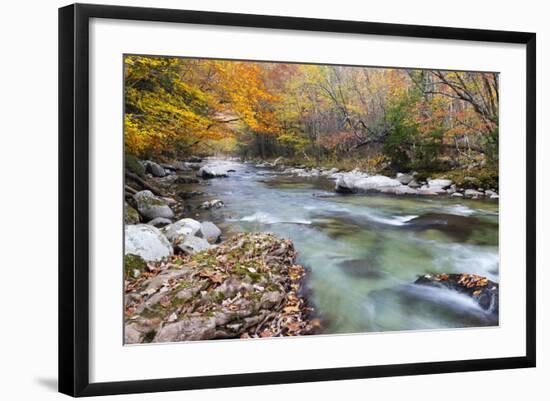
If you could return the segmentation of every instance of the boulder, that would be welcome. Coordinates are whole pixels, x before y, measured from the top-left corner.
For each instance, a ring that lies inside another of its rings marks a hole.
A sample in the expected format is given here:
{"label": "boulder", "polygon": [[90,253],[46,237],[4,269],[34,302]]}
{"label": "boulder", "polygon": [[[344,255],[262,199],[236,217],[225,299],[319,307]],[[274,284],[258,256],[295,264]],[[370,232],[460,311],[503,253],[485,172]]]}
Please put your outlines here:
{"label": "boulder", "polygon": [[163,199],[156,196],[149,190],[145,190],[137,193],[134,196],[137,206],[137,208],[140,214],[147,219],[150,220],[160,217],[171,219],[175,216],[173,212]]}
{"label": "boulder", "polygon": [[147,161],[145,165],[145,168],[146,172],[151,174],[155,177],[162,177],[166,176],[166,172],[164,168],[160,165],[156,163],[151,161]]}
{"label": "boulder", "polygon": [[455,192],[450,195],[453,197],[458,198],[462,198],[465,196],[461,193],[459,192]]}
{"label": "boulder", "polygon": [[145,224],[139,224],[135,225],[129,225],[125,226],[125,255],[131,254],[140,256],[142,258],[146,261],[156,261],[169,256],[173,254],[173,249],[170,243],[164,235],[155,227]]}
{"label": "boulder", "polygon": [[201,163],[203,159],[197,156],[191,156],[184,160],[187,162],[192,163]]}
{"label": "boulder", "polygon": [[172,223],[173,222],[169,219],[161,217],[157,217],[157,218],[150,220],[147,224],[151,225],[158,228],[161,228]]}
{"label": "boulder", "polygon": [[190,255],[194,255],[198,253],[211,248],[212,246],[206,239],[197,237],[190,235],[188,235],[180,242],[175,246],[184,253]]}
{"label": "boulder", "polygon": [[170,242],[175,243],[183,241],[186,237],[191,236],[195,236],[201,229],[201,223],[193,219],[189,218],[185,218],[178,221],[168,225],[162,228],[162,232]]}
{"label": "boulder", "polygon": [[221,231],[214,223],[207,221],[201,223],[200,236],[204,239],[206,239],[209,243],[213,243],[217,242],[221,234]]}
{"label": "boulder", "polygon": [[226,177],[228,176],[227,172],[218,168],[216,168],[212,166],[202,166],[197,173],[197,176],[201,177],[204,179],[209,179],[222,177]]}
{"label": "boulder", "polygon": [[421,184],[419,183],[414,179],[408,183],[408,185],[410,188],[417,189],[421,187]]}
{"label": "boulder", "polygon": [[347,173],[343,173],[338,176],[336,183],[336,191],[339,192],[379,191],[384,188],[394,187],[398,187],[402,185],[398,180],[381,175],[373,176],[369,176],[363,173],[354,171]]}
{"label": "boulder", "polygon": [[414,178],[412,175],[400,173],[397,173],[396,180],[400,182],[400,183],[404,185],[408,185]]}

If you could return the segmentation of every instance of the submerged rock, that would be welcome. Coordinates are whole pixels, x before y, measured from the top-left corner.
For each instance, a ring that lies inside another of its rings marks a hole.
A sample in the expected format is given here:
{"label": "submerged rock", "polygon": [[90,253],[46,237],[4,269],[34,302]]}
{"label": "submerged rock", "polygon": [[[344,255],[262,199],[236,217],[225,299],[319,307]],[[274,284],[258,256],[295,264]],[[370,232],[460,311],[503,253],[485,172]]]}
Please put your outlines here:
{"label": "submerged rock", "polygon": [[499,288],[498,284],[482,276],[474,274],[426,274],[418,278],[414,283],[420,285],[426,285],[439,288],[444,288],[468,295],[477,302],[482,309],[498,316],[499,308],[498,296],[499,292]]}
{"label": "submerged rock", "polygon": [[170,243],[164,235],[155,227],[145,224],[138,224],[136,225],[129,225],[125,226],[125,255],[131,254],[140,256],[142,258],[147,261],[157,261],[173,254],[173,249]]}
{"label": "submerged rock", "polygon": [[149,273],[127,282],[125,290],[125,343],[186,341],[222,338],[248,338],[311,334],[320,326],[318,319],[308,319],[311,309],[304,298],[299,294],[305,269],[294,263],[296,254],[290,240],[280,240],[268,233],[248,233],[237,235],[219,246],[189,257],[176,256],[154,269]]}

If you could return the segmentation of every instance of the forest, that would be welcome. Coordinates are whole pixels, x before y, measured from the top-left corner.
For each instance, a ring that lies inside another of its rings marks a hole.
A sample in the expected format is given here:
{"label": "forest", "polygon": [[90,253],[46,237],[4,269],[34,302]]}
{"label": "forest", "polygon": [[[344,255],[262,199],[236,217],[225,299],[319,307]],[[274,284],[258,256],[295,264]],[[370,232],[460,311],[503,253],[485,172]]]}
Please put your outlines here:
{"label": "forest", "polygon": [[470,72],[275,63],[139,56],[126,56],[125,61],[125,152],[141,158],[175,159],[192,154],[212,155],[217,154],[239,156],[245,159],[267,159],[281,157],[308,165],[334,166],[351,169],[357,167],[370,171],[410,171],[443,172],[454,169],[467,169],[496,181],[498,160],[498,74],[493,72]]}

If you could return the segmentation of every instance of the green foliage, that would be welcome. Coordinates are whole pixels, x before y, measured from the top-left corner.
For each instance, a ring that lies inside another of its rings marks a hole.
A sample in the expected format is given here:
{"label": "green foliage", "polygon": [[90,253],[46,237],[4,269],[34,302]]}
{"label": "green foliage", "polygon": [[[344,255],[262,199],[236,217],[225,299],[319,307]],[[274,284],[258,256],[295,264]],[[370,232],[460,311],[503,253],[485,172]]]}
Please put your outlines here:
{"label": "green foliage", "polygon": [[145,176],[145,169],[136,156],[132,155],[133,154],[126,153],[125,156],[125,167],[126,169],[142,178],[146,177]]}
{"label": "green foliage", "polygon": [[146,271],[147,267],[146,263],[140,256],[131,254],[127,254],[124,258],[124,270],[126,279],[132,278],[136,278],[136,274]]}

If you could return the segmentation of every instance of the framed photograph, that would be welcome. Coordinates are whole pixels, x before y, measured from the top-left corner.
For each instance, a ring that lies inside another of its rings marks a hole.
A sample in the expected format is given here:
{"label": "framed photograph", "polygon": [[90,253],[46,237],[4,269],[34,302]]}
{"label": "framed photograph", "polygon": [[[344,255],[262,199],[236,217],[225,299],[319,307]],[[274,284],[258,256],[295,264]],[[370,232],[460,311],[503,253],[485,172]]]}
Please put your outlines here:
{"label": "framed photograph", "polygon": [[59,9],[59,391],[74,396],[84,396],[534,367],[535,363],[535,34],[531,33],[146,8],[76,4]]}

